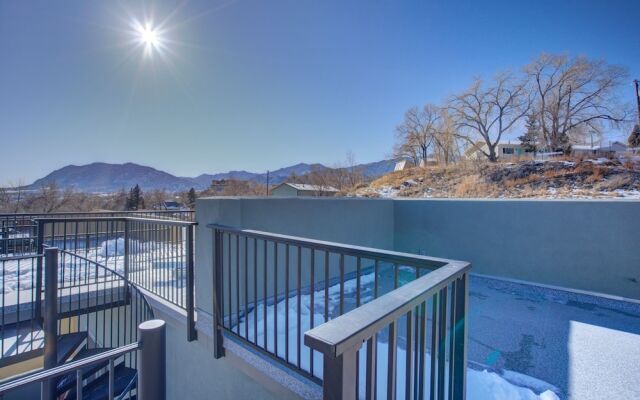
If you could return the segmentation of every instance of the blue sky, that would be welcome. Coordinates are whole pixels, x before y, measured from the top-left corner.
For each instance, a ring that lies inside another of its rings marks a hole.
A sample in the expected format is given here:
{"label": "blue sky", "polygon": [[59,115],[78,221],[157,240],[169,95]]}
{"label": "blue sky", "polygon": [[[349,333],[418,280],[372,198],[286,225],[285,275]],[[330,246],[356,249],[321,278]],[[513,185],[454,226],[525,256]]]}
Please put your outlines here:
{"label": "blue sky", "polygon": [[[237,169],[262,171],[300,162],[320,162],[330,165],[343,159],[348,150],[354,153],[358,162],[376,161],[390,155],[394,139],[393,131],[407,108],[427,102],[437,102],[466,87],[475,75],[489,76],[502,69],[519,68],[543,51],[585,55],[628,67],[631,77],[640,77],[640,0],[586,1],[365,1],[243,0],[232,2],[201,1],[131,2],[91,1],[2,1],[0,9],[0,183],[33,180],[67,164],[85,164],[95,161],[140,163],[183,176]],[[165,22],[165,51],[149,55],[131,43],[136,38],[130,25],[133,19]],[[629,81],[628,98],[633,101],[633,89]]]}

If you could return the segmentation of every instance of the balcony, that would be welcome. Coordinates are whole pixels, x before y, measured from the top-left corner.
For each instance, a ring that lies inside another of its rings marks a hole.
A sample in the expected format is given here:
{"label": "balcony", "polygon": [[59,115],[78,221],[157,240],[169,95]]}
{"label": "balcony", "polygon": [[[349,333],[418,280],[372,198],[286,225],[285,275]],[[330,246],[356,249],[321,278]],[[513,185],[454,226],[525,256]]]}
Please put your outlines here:
{"label": "balcony", "polygon": [[[86,331],[83,351],[100,348],[84,358],[59,360],[52,356],[34,372],[25,370],[19,377],[8,377],[0,386],[4,398],[30,398],[23,393],[52,394],[51,383],[71,375],[75,392],[67,387],[66,398],[128,398],[248,398],[284,398],[585,399],[638,397],[640,376],[634,366],[640,357],[639,255],[629,250],[640,225],[637,202],[579,201],[514,201],[306,199],[199,199],[194,223],[174,216],[101,215],[28,217],[29,222],[13,223],[13,234],[22,229],[22,236],[6,237],[3,264],[2,365],[15,369],[42,355],[47,360],[47,338]],[[151,355],[145,353],[144,329],[128,336],[119,334],[154,319],[163,320],[164,343]],[[150,312],[121,318],[119,312],[136,309],[127,302],[134,298],[144,301]],[[55,298],[57,316],[51,316],[46,299]],[[43,254],[57,249],[57,267]],[[102,376],[107,391],[91,390]],[[160,366],[165,359],[166,367],[144,370],[145,362]],[[131,369],[131,375],[117,374],[118,365]]]}

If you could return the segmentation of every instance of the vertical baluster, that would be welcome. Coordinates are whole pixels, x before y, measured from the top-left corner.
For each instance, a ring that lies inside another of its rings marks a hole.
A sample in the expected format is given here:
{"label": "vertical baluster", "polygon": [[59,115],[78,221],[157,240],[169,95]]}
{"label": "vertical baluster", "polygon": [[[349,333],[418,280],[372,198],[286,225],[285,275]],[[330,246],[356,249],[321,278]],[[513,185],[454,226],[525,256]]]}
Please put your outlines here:
{"label": "vertical baluster", "polygon": [[439,321],[440,319],[438,315],[439,309],[438,303],[439,298],[439,294],[437,293],[432,296],[432,333],[431,347],[430,389],[430,400],[436,400],[436,394],[437,384],[436,380],[437,376],[437,365],[436,360],[438,359],[439,345],[438,338],[439,326]]}
{"label": "vertical baluster", "polygon": [[339,268],[340,280],[339,306],[339,313],[341,316],[344,312],[344,283],[345,278],[344,263],[344,254],[341,253],[340,256]]}
{"label": "vertical baluster", "polygon": [[325,251],[324,279],[324,322],[327,322],[329,319],[329,286],[330,278],[329,261],[329,257],[330,253],[327,251]]}
{"label": "vertical baluster", "polygon": [[289,362],[289,251],[290,253],[289,243],[286,243],[285,248],[285,275],[284,279],[285,287],[285,361]]}
{"label": "vertical baluster", "polygon": [[406,338],[405,365],[405,399],[411,399],[413,390],[413,360],[413,333],[412,329],[413,317],[413,312],[409,311],[406,315]]}
{"label": "vertical baluster", "polygon": [[267,263],[268,265],[267,250],[267,241],[266,239],[262,242],[264,243],[263,252],[263,267],[264,271],[263,278],[263,294],[264,298],[263,303],[263,339],[264,349],[268,351],[268,344],[267,340],[268,336],[268,323],[267,325],[268,317],[267,309],[268,291],[268,270]]}
{"label": "vertical baluster", "polygon": [[456,285],[454,280],[451,285],[450,292],[451,290],[451,301],[449,307],[449,326],[448,330],[449,346],[449,354],[448,377],[447,385],[448,389],[447,392],[448,396],[446,397],[450,400],[453,400],[453,386],[455,350],[455,328],[456,320],[455,322],[456,313],[455,309],[456,305]]}
{"label": "vertical baluster", "polygon": [[232,271],[231,260],[232,256],[231,247],[232,238],[231,233],[227,233],[227,255],[228,277],[228,299],[227,297],[228,303],[228,329],[231,330],[233,329],[232,318]]}
{"label": "vertical baluster", "polygon": [[418,356],[416,376],[418,380],[416,384],[417,390],[417,399],[424,399],[425,362],[426,330],[426,324],[427,320],[426,315],[426,301],[420,304],[419,309],[419,315],[416,324],[419,329],[418,340],[418,348],[416,353]]}
{"label": "vertical baluster", "polygon": [[378,291],[379,286],[378,282],[379,278],[379,260],[376,259],[374,263],[374,298],[378,298]]}
{"label": "vertical baluster", "polygon": [[254,237],[253,242],[253,250],[254,271],[253,275],[254,279],[254,306],[253,310],[254,318],[254,334],[253,341],[255,345],[258,345],[257,332],[258,326],[257,328],[258,314],[258,284],[257,286],[258,279],[257,256],[257,238]]}
{"label": "vertical baluster", "polygon": [[438,341],[439,345],[438,356],[438,400],[443,400],[445,395],[445,366],[446,358],[445,360],[446,342],[446,329],[447,291],[446,287],[440,290],[440,304],[439,319],[440,317],[439,326]]}
{"label": "vertical baluster", "polygon": [[396,377],[397,355],[397,341],[396,322],[394,321],[389,325],[388,354],[387,377],[387,400],[395,400],[396,396]]}
{"label": "vertical baluster", "polygon": [[468,275],[465,273],[455,281],[456,289],[455,304],[456,302],[455,313],[455,328],[454,332],[455,338],[454,344],[455,348],[455,358],[450,362],[454,363],[454,370],[452,380],[454,381],[453,388],[453,399],[465,399],[466,391],[467,338],[466,311],[468,308],[468,291],[467,287]]}
{"label": "vertical baluster", "polygon": [[249,309],[248,302],[248,242],[248,237],[244,235],[244,315],[245,335],[245,339],[249,340],[249,331],[248,310]]}
{"label": "vertical baluster", "polygon": [[366,383],[365,396],[366,400],[376,400],[376,392],[377,380],[376,376],[377,370],[377,334],[374,333],[372,337],[367,341],[366,360]]}
{"label": "vertical baluster", "polygon": [[[310,251],[310,329],[314,328],[314,306],[315,298],[314,300],[315,284],[315,249],[311,248]],[[309,348],[310,370],[310,374],[313,375],[314,373],[314,366],[313,359],[314,353],[313,349]]]}
{"label": "vertical baluster", "polygon": [[301,246],[298,246],[297,251],[297,310],[296,314],[297,332],[297,347],[296,351],[297,357],[297,364],[298,368],[302,368],[301,363],[301,343],[302,339],[301,322],[301,276],[302,272],[301,261],[301,253],[302,251]]}
{"label": "vertical baluster", "polygon": [[277,282],[278,278],[278,242],[274,241],[274,277],[274,296],[273,305],[274,313],[273,311],[274,325],[274,353],[277,357],[278,355],[278,308],[277,306],[278,302]]}
{"label": "vertical baluster", "polygon": [[238,233],[236,236],[236,297],[236,334],[240,337],[240,248],[239,250],[240,244],[240,236]]}

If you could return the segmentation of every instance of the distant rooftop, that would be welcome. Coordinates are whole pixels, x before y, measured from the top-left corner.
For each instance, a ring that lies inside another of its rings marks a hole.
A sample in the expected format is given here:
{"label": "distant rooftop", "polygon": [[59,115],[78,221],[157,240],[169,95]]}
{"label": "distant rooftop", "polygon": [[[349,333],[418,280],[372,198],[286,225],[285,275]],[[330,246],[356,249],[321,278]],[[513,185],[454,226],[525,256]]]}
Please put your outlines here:
{"label": "distant rooftop", "polygon": [[286,182],[281,185],[287,185],[297,190],[303,191],[334,192],[339,192],[339,190],[331,186],[313,185],[309,184],[293,183]]}

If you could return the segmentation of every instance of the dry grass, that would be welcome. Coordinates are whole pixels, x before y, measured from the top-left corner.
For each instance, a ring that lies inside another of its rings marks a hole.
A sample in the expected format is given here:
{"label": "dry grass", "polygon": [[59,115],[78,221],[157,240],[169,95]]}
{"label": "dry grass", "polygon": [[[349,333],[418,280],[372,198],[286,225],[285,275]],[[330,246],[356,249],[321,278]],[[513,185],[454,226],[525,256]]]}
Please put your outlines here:
{"label": "dry grass", "polygon": [[588,160],[582,161],[578,159],[565,158],[542,163],[530,161],[491,163],[479,161],[466,161],[451,165],[430,166],[426,168],[415,167],[404,171],[393,172],[376,180],[366,187],[359,188],[353,193],[360,196],[377,197],[381,188],[391,188],[396,191],[400,197],[437,197],[488,198],[503,197],[524,198],[547,197],[577,197],[602,196],[604,192],[610,192],[618,189],[631,190],[640,190],[640,171],[638,164],[623,165],[616,160],[603,164],[596,164]]}

